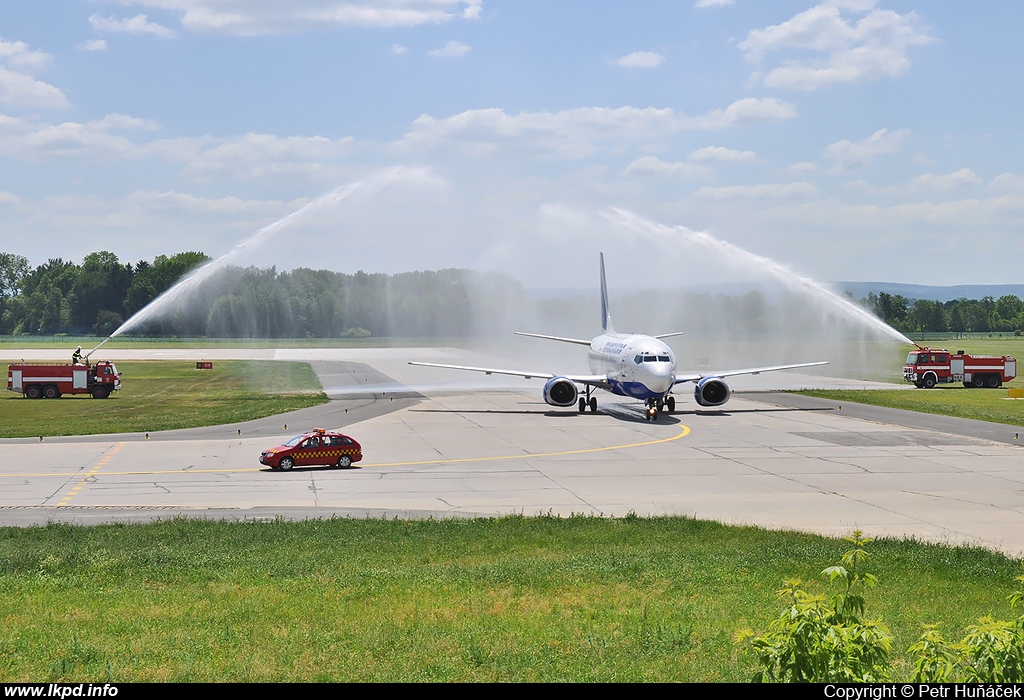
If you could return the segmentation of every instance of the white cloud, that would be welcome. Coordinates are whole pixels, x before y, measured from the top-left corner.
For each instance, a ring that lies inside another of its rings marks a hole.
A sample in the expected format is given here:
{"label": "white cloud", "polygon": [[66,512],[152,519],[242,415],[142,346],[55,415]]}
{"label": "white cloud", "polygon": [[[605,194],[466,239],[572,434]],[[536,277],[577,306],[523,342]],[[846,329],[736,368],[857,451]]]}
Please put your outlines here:
{"label": "white cloud", "polygon": [[120,19],[113,17],[105,18],[95,14],[89,17],[90,26],[96,31],[114,33],[151,34],[163,38],[171,38],[175,36],[173,31],[157,23],[150,22],[146,14],[140,14],[130,18]]}
{"label": "white cloud", "polygon": [[876,157],[894,152],[899,150],[901,142],[907,134],[906,130],[891,132],[884,128],[878,130],[871,136],[858,142],[852,142],[845,139],[829,145],[825,150],[825,155],[836,160],[837,167],[847,169],[862,167],[872,162]]}
{"label": "white cloud", "polygon": [[160,128],[159,124],[152,120],[138,118],[116,113],[112,113],[100,120],[96,120],[88,122],[88,126],[97,130],[106,132],[118,130],[132,131],[133,130],[155,131]]}
{"label": "white cloud", "polygon": [[105,39],[94,39],[92,40],[88,40],[76,45],[77,48],[88,51],[102,51],[108,48]]}
{"label": "white cloud", "polygon": [[792,105],[774,98],[743,98],[731,104],[724,110],[716,110],[696,119],[701,128],[718,128],[734,125],[776,121],[795,118],[797,114],[795,109]]}
{"label": "white cloud", "polygon": [[[770,87],[805,90],[813,90],[840,83],[898,77],[909,69],[908,48],[933,42],[933,38],[917,27],[918,19],[914,11],[903,14],[875,8],[875,0],[859,1],[846,0],[822,3],[796,15],[782,23],[752,30],[738,46],[753,63],[761,62],[769,52],[796,52],[794,57],[784,57],[780,65],[764,75],[764,84]],[[855,22],[843,16],[844,11],[867,14]],[[825,54],[824,58],[809,59],[802,57],[808,51]]]}
{"label": "white cloud", "polygon": [[592,155],[601,144],[654,139],[682,130],[708,130],[792,118],[796,113],[791,106],[774,99],[744,98],[724,108],[694,118],[670,109],[624,107],[616,108],[585,107],[555,112],[524,112],[511,116],[496,108],[470,110],[445,118],[423,115],[414,121],[411,129],[398,145],[402,147],[433,147],[441,144],[459,148],[469,156],[489,155],[503,145],[509,145],[524,153],[532,151],[550,152],[573,158]]}
{"label": "white cloud", "polygon": [[32,161],[56,159],[80,159],[89,158],[97,160],[135,158],[155,155],[169,162],[188,160],[208,139],[180,139],[137,142],[128,136],[130,132],[151,132],[160,128],[156,122],[118,114],[112,114],[101,119],[83,123],[67,122],[57,124],[0,115],[0,156]]}
{"label": "white cloud", "polygon": [[13,206],[21,203],[21,198],[14,194],[7,191],[0,191],[0,205],[5,206]]}
{"label": "white cloud", "polygon": [[43,70],[52,59],[52,55],[45,52],[31,49],[24,42],[18,41],[11,42],[0,40],[0,104],[16,107],[60,109],[68,107],[70,103],[60,89],[32,77],[29,72]]}
{"label": "white cloud", "polygon": [[788,171],[795,174],[800,173],[804,173],[816,171],[818,167],[815,163],[804,161],[792,165],[787,168]]}
{"label": "white cloud", "polygon": [[29,71],[38,71],[44,69],[52,59],[52,55],[46,52],[31,49],[23,42],[19,41],[9,42],[0,39],[0,60],[9,66],[17,69]]}
{"label": "white cloud", "polygon": [[912,179],[912,186],[919,188],[940,191],[979,184],[982,180],[969,168],[962,169],[943,175],[938,175],[927,173]]}
{"label": "white cloud", "polygon": [[980,184],[982,180],[969,168],[964,168],[947,174],[937,175],[933,173],[926,173],[911,179],[909,183],[899,184],[883,187],[876,187],[863,179],[854,180],[846,183],[846,188],[872,195],[916,195],[950,191]]}
{"label": "white cloud", "polygon": [[639,51],[621,57],[617,62],[619,66],[628,67],[651,68],[660,65],[664,60],[663,56],[656,53],[644,51]]}
{"label": "white cloud", "polygon": [[37,107],[53,109],[67,108],[70,104],[63,92],[50,84],[37,80],[28,75],[10,70],[0,65],[0,103],[18,107]]}
{"label": "white cloud", "polygon": [[456,40],[448,41],[443,47],[427,52],[428,56],[437,58],[456,57],[463,56],[471,51],[471,46]]}
{"label": "white cloud", "polygon": [[655,156],[644,156],[633,161],[624,169],[623,174],[628,175],[681,175],[693,178],[706,178],[712,175],[712,171],[706,167],[679,161],[668,163]]}
{"label": "white cloud", "polygon": [[989,192],[995,193],[1016,192],[1024,191],[1024,176],[1013,174],[1015,173],[1005,172],[994,178],[987,188]]}
{"label": "white cloud", "polygon": [[278,0],[121,0],[122,4],[181,13],[181,26],[188,31],[221,33],[245,36],[290,33],[329,26],[409,27],[444,23],[456,18],[471,20],[480,19],[483,0],[289,0],[285,2]]}
{"label": "white cloud", "polygon": [[754,198],[762,198],[783,199],[812,197],[818,193],[814,185],[808,182],[793,182],[785,184],[779,184],[737,185],[721,187],[702,187],[693,194],[698,198],[719,200],[741,198],[745,199]]}
{"label": "white cloud", "polygon": [[723,7],[733,5],[736,0],[696,0],[693,7],[698,8]]}
{"label": "white cloud", "polygon": [[184,169],[182,174],[196,179],[205,180],[215,176],[230,176],[246,180],[252,180],[273,176],[330,174],[335,167],[352,154],[354,139],[350,137],[334,140],[319,136],[307,137],[296,136],[283,138],[268,134],[249,133],[243,136],[230,139],[199,151]]}
{"label": "white cloud", "polygon": [[120,135],[110,133],[96,122],[88,123],[67,122],[59,124],[37,123],[9,118],[0,122],[0,155],[33,160],[76,157],[127,157],[137,148],[132,141]]}
{"label": "white cloud", "polygon": [[409,49],[405,46],[397,43],[392,45],[391,50],[393,54],[400,55],[406,53]]}
{"label": "white cloud", "polygon": [[732,162],[753,161],[757,159],[755,151],[741,151],[720,147],[709,146],[704,148],[693,151],[689,154],[688,159],[695,162],[711,162],[715,161],[724,162]]}

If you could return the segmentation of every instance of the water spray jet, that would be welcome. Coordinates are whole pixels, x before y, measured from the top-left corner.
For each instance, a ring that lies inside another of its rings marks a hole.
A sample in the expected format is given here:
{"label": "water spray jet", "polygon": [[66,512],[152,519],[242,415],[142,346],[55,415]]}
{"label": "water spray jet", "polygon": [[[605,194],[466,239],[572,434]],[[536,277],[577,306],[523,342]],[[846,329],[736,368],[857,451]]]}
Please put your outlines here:
{"label": "water spray jet", "polygon": [[652,232],[661,237],[669,237],[676,241],[680,235],[684,240],[719,254],[735,264],[744,263],[764,272],[793,291],[808,294],[861,324],[902,344],[917,345],[913,341],[863,308],[831,291],[812,279],[798,274],[768,258],[753,253],[728,242],[716,239],[706,233],[693,231],[682,226],[670,227],[652,222],[625,210],[612,207],[613,218],[628,228],[639,233]]}
{"label": "water spray jet", "polygon": [[[199,287],[246,250],[262,244],[281,231],[295,225],[312,212],[343,201],[361,188],[373,192],[406,175],[402,167],[394,167],[380,172],[366,180],[343,185],[313,200],[282,218],[258,230],[252,235],[218,258],[196,269],[130,317],[107,338],[89,352],[92,353],[109,340],[141,324],[144,320],[164,313],[185,296]],[[407,175],[416,176],[416,171],[410,171]]]}

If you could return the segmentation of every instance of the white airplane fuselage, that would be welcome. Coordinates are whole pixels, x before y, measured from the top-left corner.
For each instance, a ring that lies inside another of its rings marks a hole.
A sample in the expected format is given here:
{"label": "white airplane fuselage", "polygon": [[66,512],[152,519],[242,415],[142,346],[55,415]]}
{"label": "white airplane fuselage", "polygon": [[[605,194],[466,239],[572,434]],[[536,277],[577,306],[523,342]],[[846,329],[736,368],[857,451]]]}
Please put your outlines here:
{"label": "white airplane fuselage", "polygon": [[676,380],[676,363],[674,353],[665,343],[651,336],[612,333],[600,335],[592,340],[588,357],[590,371],[596,375],[605,375],[610,389],[614,394],[644,400],[661,399],[668,395]]}
{"label": "white airplane fuselage", "polygon": [[552,406],[566,408],[577,405],[579,411],[597,412],[597,399],[591,393],[596,389],[605,389],[616,395],[637,399],[647,403],[645,414],[648,420],[657,420],[659,413],[665,406],[671,414],[675,409],[676,398],[670,395],[674,386],[681,383],[694,382],[694,401],[701,407],[719,407],[729,400],[731,392],[723,377],[824,365],[826,361],[720,371],[714,374],[696,371],[677,373],[675,353],[661,339],[682,334],[678,332],[655,336],[615,333],[608,310],[608,297],[603,253],[600,257],[601,324],[605,332],[590,340],[516,331],[519,335],[585,346],[589,346],[588,361],[592,375],[555,374],[545,370],[541,372],[420,362],[412,362],[408,364],[458,370],[546,379],[542,394],[545,402]]}

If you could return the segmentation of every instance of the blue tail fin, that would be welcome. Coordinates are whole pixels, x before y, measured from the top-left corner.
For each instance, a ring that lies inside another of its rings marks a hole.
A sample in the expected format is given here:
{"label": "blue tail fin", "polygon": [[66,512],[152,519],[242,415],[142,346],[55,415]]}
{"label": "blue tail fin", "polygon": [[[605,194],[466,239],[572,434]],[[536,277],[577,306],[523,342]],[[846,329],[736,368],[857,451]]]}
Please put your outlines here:
{"label": "blue tail fin", "polygon": [[608,296],[605,269],[603,251],[600,255],[600,272],[602,328],[607,333],[614,333],[609,309]]}

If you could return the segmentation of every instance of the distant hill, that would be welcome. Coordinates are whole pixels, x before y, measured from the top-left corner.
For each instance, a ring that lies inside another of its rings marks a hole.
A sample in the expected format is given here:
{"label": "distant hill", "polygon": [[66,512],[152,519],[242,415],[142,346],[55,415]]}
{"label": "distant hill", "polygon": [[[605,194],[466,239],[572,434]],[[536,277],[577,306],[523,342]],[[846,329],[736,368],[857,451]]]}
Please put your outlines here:
{"label": "distant hill", "polygon": [[[850,292],[857,300],[865,298],[871,292],[883,292],[894,295],[902,295],[910,300],[923,299],[944,302],[960,298],[975,300],[988,296],[996,298],[1006,295],[1016,295],[1024,300],[1024,284],[971,285],[938,286],[885,282],[829,282],[822,286],[838,293]],[[715,284],[691,285],[680,287],[685,291],[697,294],[739,296],[751,291],[759,291],[771,301],[786,288],[778,282],[764,281],[760,282],[730,282]],[[526,290],[531,299],[566,299],[578,296],[588,298],[597,296],[598,290],[594,288],[542,288]],[[651,288],[621,286],[611,290],[611,296],[616,297],[651,291]]]}

